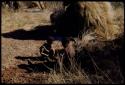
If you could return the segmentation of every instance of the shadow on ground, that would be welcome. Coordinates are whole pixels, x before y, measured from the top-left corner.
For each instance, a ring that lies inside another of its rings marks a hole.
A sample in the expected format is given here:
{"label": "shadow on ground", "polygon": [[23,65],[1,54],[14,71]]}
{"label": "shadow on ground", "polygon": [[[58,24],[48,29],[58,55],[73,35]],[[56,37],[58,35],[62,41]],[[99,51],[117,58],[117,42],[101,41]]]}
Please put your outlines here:
{"label": "shadow on ground", "polygon": [[[83,17],[79,14],[79,11],[80,9],[78,5],[77,7],[78,3],[77,5],[73,5],[73,8],[71,5],[71,9],[70,7],[67,11],[62,10],[58,10],[55,12],[51,14],[50,18],[52,25],[49,25],[37,26],[34,28],[33,29],[33,30],[28,31],[21,29],[6,33],[3,33],[2,36],[6,38],[10,38],[22,40],[44,40],[48,38],[48,36],[56,35],[60,35],[66,37],[78,37],[78,34],[80,34],[80,30],[81,32],[84,27],[84,21]],[[54,32],[55,30],[56,28],[56,32]]]}
{"label": "shadow on ground", "polygon": [[48,38],[48,36],[53,34],[53,26],[45,25],[43,26],[36,26],[33,30],[27,31],[23,29],[16,30],[11,32],[5,33],[2,34],[2,36],[6,38],[10,38],[22,40],[44,40]]}
{"label": "shadow on ground", "polygon": [[[31,72],[50,72],[50,70],[52,70],[56,64],[56,63],[53,62],[44,62],[44,61],[41,56],[38,56],[38,57],[32,57],[32,56],[28,56],[28,57],[16,56],[15,58],[20,60],[25,61],[29,64],[19,64],[19,65],[17,65],[19,69],[20,68],[20,69],[23,69],[26,70],[26,73],[31,73]],[[36,62],[35,64],[34,62]],[[44,63],[43,62],[44,62]]]}

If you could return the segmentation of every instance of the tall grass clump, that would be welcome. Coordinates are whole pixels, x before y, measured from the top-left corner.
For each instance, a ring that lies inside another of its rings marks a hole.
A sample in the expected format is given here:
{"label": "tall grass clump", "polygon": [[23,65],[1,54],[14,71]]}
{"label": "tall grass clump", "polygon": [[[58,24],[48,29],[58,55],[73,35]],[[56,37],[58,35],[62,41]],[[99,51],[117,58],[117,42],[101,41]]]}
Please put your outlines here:
{"label": "tall grass clump", "polygon": [[56,68],[49,73],[49,76],[47,81],[49,81],[46,83],[51,84],[91,84],[91,82],[84,70],[79,66],[81,65],[78,65],[76,61],[74,59],[70,58],[69,57],[70,65],[71,66],[64,66],[62,62],[61,61],[57,62],[61,64],[59,64],[59,71],[56,71],[58,68]]}
{"label": "tall grass clump", "polygon": [[107,40],[111,40],[115,39],[118,35],[119,34],[119,30],[118,30],[119,28],[115,21],[114,11],[111,5],[111,3],[107,2],[80,2],[80,3],[82,10],[83,10],[84,7],[84,11],[82,11],[81,10],[81,15],[84,16],[85,16],[85,29],[87,26],[87,29],[93,29],[93,30],[97,35],[101,37],[100,41],[101,40],[105,41]]}

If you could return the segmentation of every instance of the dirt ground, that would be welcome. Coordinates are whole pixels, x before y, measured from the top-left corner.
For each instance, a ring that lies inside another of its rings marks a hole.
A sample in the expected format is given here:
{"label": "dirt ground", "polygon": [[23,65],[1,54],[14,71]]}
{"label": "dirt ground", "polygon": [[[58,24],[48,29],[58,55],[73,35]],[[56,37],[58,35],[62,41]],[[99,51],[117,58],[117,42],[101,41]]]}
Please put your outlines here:
{"label": "dirt ground", "polygon": [[[33,58],[31,57],[36,57],[40,56],[39,50],[40,46],[44,44],[45,40],[40,40],[28,39],[24,40],[9,38],[2,37],[2,56],[1,60],[2,62],[2,82],[7,83],[27,83],[33,80],[33,78],[30,80],[28,76],[35,75],[32,73],[26,76],[26,71],[25,69],[23,70],[18,67],[18,65],[24,64],[28,64],[27,60],[22,60],[16,59],[16,57],[21,56],[22,58],[24,57],[28,57]],[[51,14],[51,12],[47,13],[46,11],[44,12],[36,12],[38,13],[32,12],[27,12],[7,13],[6,14],[2,13],[2,33],[7,33],[11,32],[15,30],[23,29],[26,30],[30,30],[34,28],[36,26],[43,24],[49,24],[49,14]],[[43,75],[43,73],[39,73],[38,75]],[[21,37],[26,37],[26,35],[24,36],[22,35]],[[34,78],[38,77],[39,76],[34,76]],[[41,17],[43,15],[46,17]],[[37,78],[36,81],[35,83],[37,83]],[[29,80],[26,80],[27,79]]]}
{"label": "dirt ground", "polygon": [[[55,81],[54,79],[50,83],[49,77],[47,77],[51,74],[49,74],[45,71],[42,70],[45,68],[40,65],[42,64],[33,65],[29,65],[29,64],[28,60],[33,61],[37,61],[39,62],[40,55],[39,48],[46,42],[46,38],[48,35],[45,36],[41,39],[40,37],[49,29],[51,29],[50,19],[50,15],[52,12],[52,10],[47,10],[39,11],[36,9],[37,10],[31,9],[27,11],[11,12],[10,12],[6,10],[2,10],[2,25],[1,34],[2,32],[1,41],[1,58],[2,66],[1,68],[2,72],[1,78],[2,76],[2,83],[9,83],[15,84],[13,83],[24,84],[28,83],[33,84],[40,84],[51,83]],[[115,65],[117,64],[107,61],[101,61],[103,62],[102,65],[100,63],[100,67],[109,64],[109,68],[111,64],[111,68],[112,67],[114,66],[115,68],[110,71],[106,71],[110,73],[112,70],[114,70],[114,73],[112,72],[112,76],[113,75],[116,75],[114,79],[118,80],[117,84],[123,82],[122,77],[121,71],[118,66]],[[108,51],[105,52],[103,57],[104,57],[109,54],[109,56],[106,56],[106,58],[108,59],[110,59],[111,58],[107,58],[108,57],[112,55]],[[100,75],[95,75],[94,77],[90,76],[93,78],[97,77],[103,80],[104,79]],[[97,56],[99,57],[104,54],[103,53],[104,52],[99,52],[101,53],[100,55],[98,51]],[[47,29],[42,32],[37,28],[43,29]],[[58,79],[62,77],[58,76],[56,76],[54,77]],[[115,73],[115,71],[119,72],[118,75],[116,74]],[[54,83],[60,83],[60,81],[58,81]],[[85,80],[84,83],[85,83],[89,82]],[[118,77],[120,79],[117,79],[117,75]],[[111,57],[112,58],[111,60],[115,59]],[[106,52],[107,52],[107,54],[105,54]]]}

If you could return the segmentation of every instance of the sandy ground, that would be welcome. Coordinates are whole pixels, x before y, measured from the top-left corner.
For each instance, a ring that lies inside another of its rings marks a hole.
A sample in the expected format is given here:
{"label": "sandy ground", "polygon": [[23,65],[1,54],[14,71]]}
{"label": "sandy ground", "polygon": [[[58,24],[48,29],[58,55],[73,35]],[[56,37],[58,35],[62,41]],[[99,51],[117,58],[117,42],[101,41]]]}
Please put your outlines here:
{"label": "sandy ground", "polygon": [[[46,41],[44,40],[26,40],[22,40],[10,38],[6,38],[2,36],[2,54],[2,59],[1,57],[2,65],[2,82],[6,83],[25,83],[30,82],[29,76],[34,74],[32,73],[28,75],[24,75],[26,74],[25,72],[27,71],[20,69],[19,69],[17,65],[23,64],[27,64],[27,61],[22,61],[15,58],[15,57],[19,56],[24,57],[35,57],[40,56],[39,49],[42,44]],[[26,30],[30,30],[34,28],[36,26],[44,24],[44,25],[49,22],[49,14],[51,14],[51,12],[43,11],[45,12],[22,12],[12,13],[8,13],[8,15],[2,14],[2,33],[7,33],[16,30],[22,29]],[[23,79],[24,82],[21,81],[21,79]],[[40,17],[42,16],[47,16],[45,17]],[[26,79],[28,79],[28,80],[24,80]],[[28,82],[25,82],[26,81]]]}
{"label": "sandy ground", "polygon": [[[19,65],[28,65],[27,59],[25,59],[29,57],[32,58],[40,56],[39,50],[40,46],[44,44],[45,40],[26,39],[25,40],[21,39],[14,39],[13,37],[7,38],[3,36],[1,36],[1,41],[2,39],[1,46],[2,46],[1,48],[2,70],[2,83],[17,83],[21,84],[25,83],[36,84],[48,83],[48,81],[46,81],[48,76],[47,75],[49,74],[41,72],[35,73],[36,72],[27,73],[27,69],[23,69],[19,68]],[[37,11],[28,10],[30,11],[22,12],[18,12],[14,13],[8,12],[3,10],[2,13],[2,30],[1,28],[2,33],[10,33],[16,30],[18,30],[22,29],[26,31],[34,30],[34,27],[39,26],[51,25],[50,22],[50,18],[49,20],[50,14],[53,12],[46,10],[40,12],[36,10]],[[113,63],[113,65],[111,63],[111,67],[114,66],[115,67],[116,65],[116,68],[113,68],[119,72],[120,72],[119,68],[117,68],[116,64]],[[118,83],[121,82],[119,83],[123,82],[121,78],[120,80],[121,77],[119,77],[119,73],[118,74],[119,79]],[[117,80],[117,75],[115,73],[111,75],[115,75],[116,75],[116,77],[114,79],[114,80],[116,79]],[[20,57],[25,58],[22,60],[17,58],[18,57]],[[103,62],[102,65],[106,64],[107,65],[108,63]],[[25,37],[25,35],[21,35],[21,37]],[[108,62],[107,60],[106,62]],[[100,55],[99,56],[100,58]],[[110,62],[109,63],[110,65]],[[110,71],[109,72],[110,74]]]}

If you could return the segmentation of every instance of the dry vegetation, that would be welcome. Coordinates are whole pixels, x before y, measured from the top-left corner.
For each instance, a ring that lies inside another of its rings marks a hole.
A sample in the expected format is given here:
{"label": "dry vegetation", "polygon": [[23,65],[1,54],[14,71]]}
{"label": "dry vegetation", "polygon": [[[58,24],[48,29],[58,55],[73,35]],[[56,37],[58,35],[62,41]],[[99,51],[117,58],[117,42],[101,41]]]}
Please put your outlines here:
{"label": "dry vegetation", "polygon": [[[52,70],[48,73],[49,72],[34,72],[28,73],[26,69],[22,69],[17,66],[23,64],[27,64],[26,60],[22,61],[15,58],[15,57],[19,56],[26,57],[36,57],[40,56],[39,50],[40,46],[44,44],[47,40],[21,40],[10,38],[1,37],[2,41],[2,45],[1,50],[2,48],[2,55],[1,53],[2,59],[2,68],[1,66],[2,72],[2,76],[1,74],[2,79],[2,83],[9,83],[13,84],[15,83],[22,84],[26,83],[35,84],[61,84],[70,83],[68,84],[75,83],[83,84],[100,83],[123,83],[123,76],[121,72],[121,70],[119,66],[118,55],[112,54],[118,51],[116,50],[122,47],[119,44],[115,43],[115,40],[119,39],[122,41],[120,36],[122,36],[124,32],[124,11],[122,6],[113,5],[114,7],[115,24],[116,26],[118,23],[118,27],[116,29],[114,28],[110,29],[110,33],[100,31],[100,29],[96,29],[95,31],[91,32],[87,32],[83,34],[82,42],[76,39],[77,43],[77,51],[78,57],[81,56],[85,56],[89,57],[89,60],[85,61],[85,60],[81,62],[86,62],[86,68],[81,68],[75,61],[71,60],[71,69],[67,71],[62,67],[61,66],[59,72],[55,71],[57,70]],[[35,26],[44,25],[51,25],[49,17],[52,12],[52,10],[48,8],[42,11],[38,12],[32,12],[32,10],[25,12],[27,11],[19,10],[18,12],[14,12],[10,11],[6,8],[2,8],[2,25],[1,23],[2,29],[2,33],[12,32],[12,31],[16,30],[23,29],[27,31],[32,30]],[[94,66],[94,69],[92,73],[93,74],[85,69],[90,67],[89,66]],[[117,35],[111,39],[110,39],[112,35],[110,34],[115,33],[119,34]],[[92,64],[90,65],[88,62],[92,62]],[[91,18],[91,15],[87,17]],[[97,35],[101,35],[101,39],[99,36]],[[60,61],[60,67],[62,64]],[[104,17],[103,21],[106,18]],[[89,2],[88,5],[89,7]],[[111,15],[110,18],[111,20]]]}

